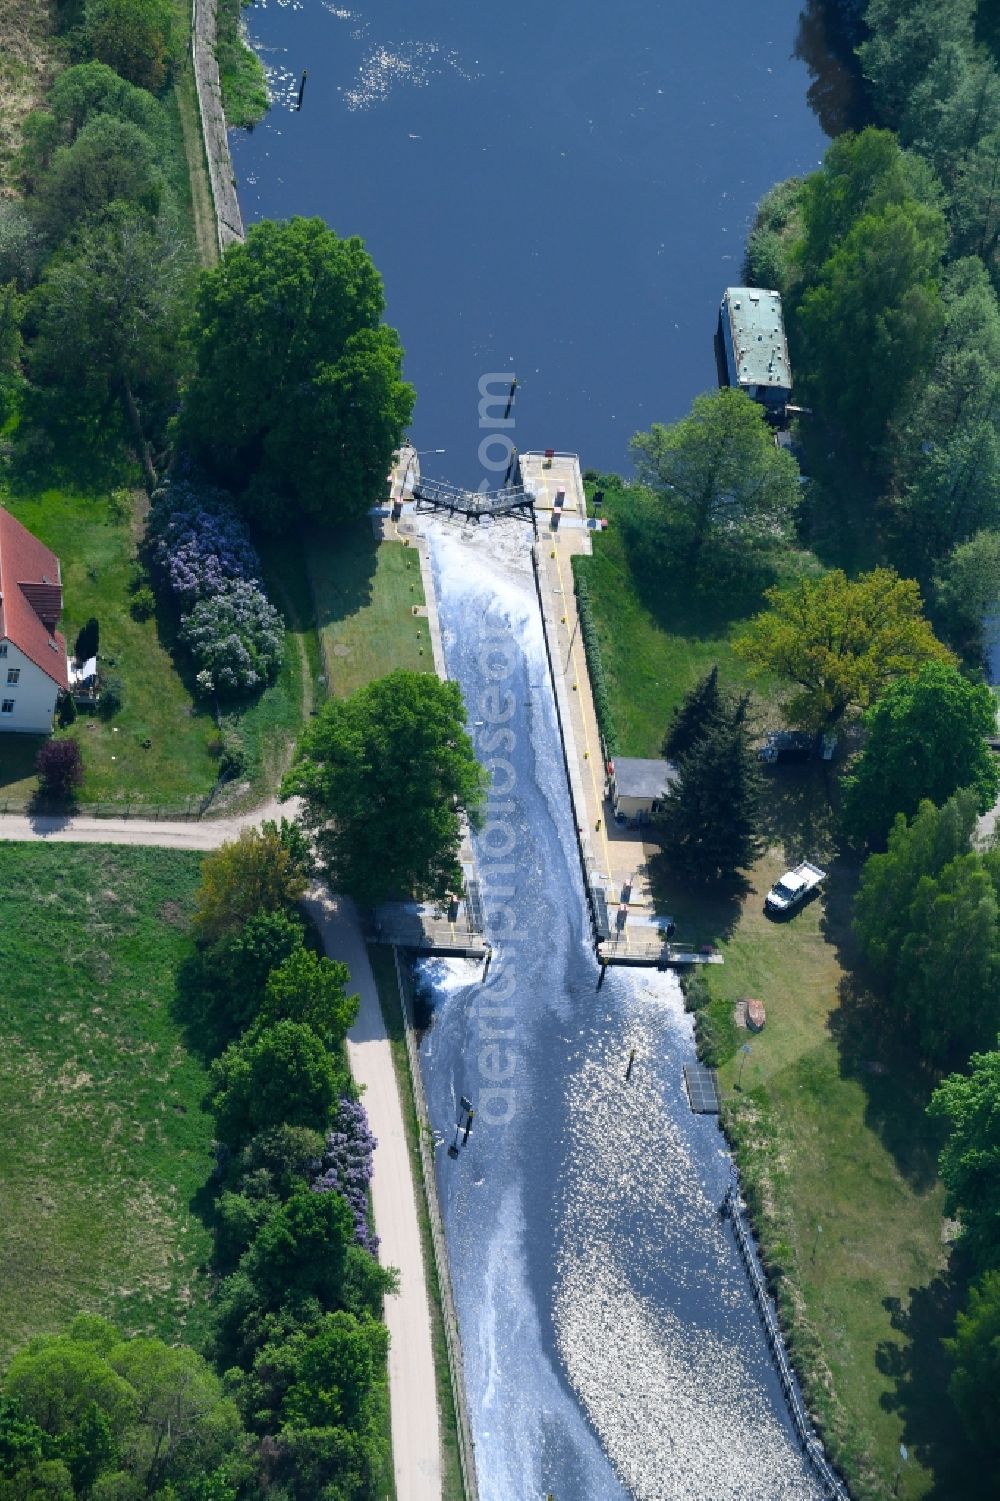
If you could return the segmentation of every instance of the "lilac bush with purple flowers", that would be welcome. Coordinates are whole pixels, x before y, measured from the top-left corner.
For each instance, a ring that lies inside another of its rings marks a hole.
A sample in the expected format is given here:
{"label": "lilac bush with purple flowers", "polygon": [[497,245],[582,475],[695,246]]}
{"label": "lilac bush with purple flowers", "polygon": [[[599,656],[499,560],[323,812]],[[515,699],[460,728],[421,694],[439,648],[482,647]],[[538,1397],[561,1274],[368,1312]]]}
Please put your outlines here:
{"label": "lilac bush with purple flowers", "polygon": [[368,1219],[369,1193],[373,1170],[373,1153],[377,1143],[370,1130],[366,1113],[361,1102],[345,1097],[341,1097],[336,1118],[327,1136],[317,1175],[311,1186],[314,1192],[338,1192],[343,1195],[355,1216],[355,1242],[375,1256],[380,1238],[371,1232]]}
{"label": "lilac bush with purple flowers", "polygon": [[213,595],[199,600],[182,620],[180,639],[187,647],[197,668],[196,682],[203,694],[229,697],[261,689],[275,678],[282,664],[284,645],[284,628],[281,616],[255,582],[229,578]]}
{"label": "lilac bush with purple flowers", "polygon": [[227,580],[238,579],[259,583],[260,561],[246,527],[225,494],[209,487],[197,489],[184,480],[159,490],[151,508],[148,529],[151,566],[176,597],[183,611],[220,590]]}
{"label": "lilac bush with purple flowers", "polygon": [[147,531],[149,559],[155,575],[175,597],[181,613],[180,639],[194,658],[198,690],[207,696],[232,697],[258,691],[275,678],[282,664],[284,651],[284,625],[280,614],[269,602],[260,579],[260,562],[247,528],[224,492],[180,479],[161,489],[154,498]]}

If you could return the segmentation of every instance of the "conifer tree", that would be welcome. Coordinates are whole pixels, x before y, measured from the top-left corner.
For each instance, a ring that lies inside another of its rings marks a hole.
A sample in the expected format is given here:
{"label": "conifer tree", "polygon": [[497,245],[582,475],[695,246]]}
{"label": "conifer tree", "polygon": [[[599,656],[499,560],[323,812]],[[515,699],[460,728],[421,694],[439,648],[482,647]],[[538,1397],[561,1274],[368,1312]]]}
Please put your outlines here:
{"label": "conifer tree", "polygon": [[760,851],[759,822],[760,774],[747,723],[749,700],[747,696],[723,704],[721,711],[708,721],[704,731],[678,760],[679,777],[666,799],[659,820],[663,857],[671,871],[701,885],[730,879],[753,863]]}
{"label": "conifer tree", "polygon": [[712,719],[720,713],[721,697],[718,681],[718,667],[714,664],[710,671],[691,688],[680,705],[675,709],[662,746],[664,756],[675,761],[685,754],[704,731]]}

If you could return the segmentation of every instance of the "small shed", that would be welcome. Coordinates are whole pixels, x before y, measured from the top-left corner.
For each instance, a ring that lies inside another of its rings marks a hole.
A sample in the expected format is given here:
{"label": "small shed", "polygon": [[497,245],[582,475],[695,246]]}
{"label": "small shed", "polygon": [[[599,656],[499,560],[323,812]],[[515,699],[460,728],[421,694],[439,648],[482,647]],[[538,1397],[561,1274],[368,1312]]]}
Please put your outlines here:
{"label": "small shed", "polygon": [[616,758],[609,765],[609,792],[616,819],[641,824],[648,822],[653,814],[657,812],[671,785],[678,779],[677,766],[663,759]]}

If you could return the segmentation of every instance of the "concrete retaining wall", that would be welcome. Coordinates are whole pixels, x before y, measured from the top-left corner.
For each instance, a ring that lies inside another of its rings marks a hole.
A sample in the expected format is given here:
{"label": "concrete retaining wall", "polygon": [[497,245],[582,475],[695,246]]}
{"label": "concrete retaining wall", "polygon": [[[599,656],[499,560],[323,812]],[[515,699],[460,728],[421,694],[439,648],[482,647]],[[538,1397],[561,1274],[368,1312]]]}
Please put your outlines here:
{"label": "concrete retaining wall", "polygon": [[231,244],[246,239],[237,195],[222,104],[219,74],[215,53],[217,0],[193,0],[192,23],[192,56],[204,147],[208,164],[215,211],[220,252]]}
{"label": "concrete retaining wall", "polygon": [[459,1456],[466,1501],[479,1501],[473,1437],[467,1408],[462,1347],[451,1281],[447,1247],[437,1192],[433,1145],[416,1041],[413,1029],[408,977],[400,960],[398,948],[393,948],[401,1006],[403,1013],[412,1091],[417,1122],[422,1180],[430,1224],[432,1244],[441,1302],[452,1394],[456,1413]]}

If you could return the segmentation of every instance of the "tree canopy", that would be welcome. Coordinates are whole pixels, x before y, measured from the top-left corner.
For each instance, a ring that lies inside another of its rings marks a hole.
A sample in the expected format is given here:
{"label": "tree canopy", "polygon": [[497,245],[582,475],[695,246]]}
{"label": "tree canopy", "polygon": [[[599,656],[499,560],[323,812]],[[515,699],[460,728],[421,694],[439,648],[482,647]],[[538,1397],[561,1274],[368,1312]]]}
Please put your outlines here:
{"label": "tree canopy", "polygon": [[671,787],[656,820],[666,868],[702,885],[731,879],[750,866],[760,851],[759,826],[760,773],[747,726],[748,698],[724,698],[678,758],[678,780]]}
{"label": "tree canopy", "polygon": [[381,280],[359,238],[339,239],[321,220],[296,218],[284,224],[265,222],[251,228],[245,243],[229,247],[219,264],[202,275],[190,335],[195,365],[179,427],[184,440],[229,487],[238,489],[243,506],[265,521],[284,523],[292,512],[339,520],[362,516],[382,496],[391,457],[411,416],[414,392],[401,378],[402,353],[396,332],[381,322],[385,302]]}
{"label": "tree canopy", "polygon": [[172,8],[168,0],[86,0],[85,11],[86,36],[94,57],[100,62],[108,65],[131,83],[157,93],[167,81],[172,63]]}
{"label": "tree canopy", "polygon": [[[33,378],[58,393],[59,402],[80,408],[118,402],[141,453],[146,454],[146,429],[164,433],[167,409],[175,398],[180,363],[179,324],[189,279],[189,266],[178,241],[164,228],[133,208],[124,207],[101,222],[83,228],[61,254],[53,258],[34,297],[34,333],[28,365]],[[156,478],[147,455],[147,476]]]}
{"label": "tree canopy", "polygon": [[865,710],[895,677],[914,675],[926,662],[952,662],[951,654],[936,638],[922,611],[920,591],[914,580],[901,579],[892,569],[878,568],[851,581],[841,570],[833,570],[816,579],[802,581],[789,588],[773,587],[765,592],[770,608],[753,619],[745,633],[734,642],[734,651],[748,663],[752,672],[776,675],[790,680],[796,689],[784,708],[791,722],[819,732],[835,727],[849,710]]}
{"label": "tree canopy", "polygon": [[298,947],[284,961],[270,972],[257,1016],[257,1026],[263,1028],[284,1020],[307,1023],[330,1050],[341,1047],[349,1029],[357,1018],[359,997],[346,992],[350,977],[346,964],[316,955],[310,948]]}
{"label": "tree canopy", "polygon": [[940,1156],[940,1172],[947,1191],[949,1213],[958,1213],[962,1223],[962,1242],[980,1271],[994,1267],[1000,1240],[1000,1050],[973,1054],[967,1072],[950,1074],[935,1090],[928,1109],[930,1115],[947,1122],[950,1134]]}
{"label": "tree canopy", "polygon": [[994,867],[970,846],[976,813],[975,793],[966,789],[939,809],[925,800],[910,824],[900,814],[890,835],[887,852],[868,857],[854,902],[855,930],[870,964],[881,982],[887,1003],[899,1011],[913,1030],[924,1057],[933,1064],[947,1062],[992,1039],[1000,1025],[1000,917]]}
{"label": "tree canopy", "polygon": [[230,1045],[213,1066],[213,1106],[219,1138],[231,1147],[239,1147],[261,1132],[282,1124],[323,1130],[328,1124],[344,1079],[342,1070],[310,1025],[290,1020],[282,1020]]}
{"label": "tree canopy", "polygon": [[465,709],[459,686],[430,674],[397,671],[362,688],[346,699],[328,701],[302,736],[294,765],[283,783],[283,796],[298,795],[303,799],[302,821],[315,832],[318,851],[332,884],[368,907],[390,897],[443,898],[448,891],[460,891],[462,879],[458,858],[463,810],[474,818],[485,789],[485,778],[465,729]]}
{"label": "tree canopy", "polygon": [[954,549],[941,566],[934,583],[935,611],[951,644],[977,662],[981,659],[983,645],[983,624],[987,617],[1000,615],[1000,530],[983,530]]}
{"label": "tree canopy", "polygon": [[772,549],[788,538],[799,499],[799,466],[787,452],[776,448],[763,409],[740,390],[726,389],[695,397],[689,416],[668,427],[660,423],[633,437],[630,447],[638,476],[655,495],[664,524],[662,546],[682,550],[690,564],[711,567],[715,552],[736,556],[748,549]]}
{"label": "tree canopy", "polygon": [[112,204],[125,204],[154,217],[159,209],[164,191],[164,180],[157,157],[157,147],[137,125],[100,113],[88,122],[69,145],[58,148],[48,169],[40,181],[31,208],[43,231],[52,242],[61,241],[71,231],[105,216]]}
{"label": "tree canopy", "polygon": [[305,893],[309,871],[309,856],[301,831],[283,819],[280,825],[266,820],[260,829],[243,829],[236,840],[226,842],[205,858],[196,900],[195,927],[203,941],[211,943],[237,931],[245,923],[267,913],[291,913]]}
{"label": "tree canopy", "polygon": [[155,1338],[126,1339],[105,1320],[82,1314],[64,1334],[37,1338],[14,1356],[3,1379],[0,1406],[0,1476],[20,1487],[8,1494],[26,1498],[41,1481],[58,1487],[38,1490],[39,1495],[121,1497],[148,1496],[158,1501],[235,1501],[238,1483],[245,1476],[244,1437],[235,1405],[224,1393],[219,1379],[193,1350],[168,1346]]}
{"label": "tree canopy", "polygon": [[981,814],[993,804],[1000,789],[1000,768],[984,737],[996,731],[996,704],[987,686],[965,679],[955,667],[939,662],[927,663],[914,678],[895,679],[865,715],[867,735],[864,749],[844,783],[843,823],[853,839],[881,845],[898,813],[911,817],[925,798],[940,806],[960,788],[973,788]]}
{"label": "tree canopy", "polygon": [[943,1342],[952,1366],[949,1391],[968,1437],[995,1468],[1000,1459],[1000,1271],[992,1270],[985,1275],[980,1283],[970,1288],[966,1307],[958,1313],[954,1337]]}

